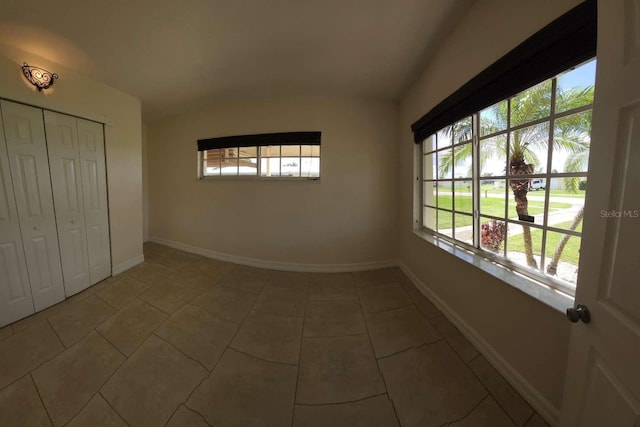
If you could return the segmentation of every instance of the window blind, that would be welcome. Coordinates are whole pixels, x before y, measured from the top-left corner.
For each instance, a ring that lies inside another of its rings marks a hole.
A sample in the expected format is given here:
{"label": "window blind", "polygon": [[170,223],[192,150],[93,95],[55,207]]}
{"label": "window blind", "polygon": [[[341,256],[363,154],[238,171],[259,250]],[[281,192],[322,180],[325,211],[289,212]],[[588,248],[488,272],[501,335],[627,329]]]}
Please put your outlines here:
{"label": "window blind", "polygon": [[321,132],[317,131],[309,132],[290,132],[262,134],[231,136],[220,137],[197,140],[198,151],[202,151],[225,148],[242,147],[284,145],[321,145]]}

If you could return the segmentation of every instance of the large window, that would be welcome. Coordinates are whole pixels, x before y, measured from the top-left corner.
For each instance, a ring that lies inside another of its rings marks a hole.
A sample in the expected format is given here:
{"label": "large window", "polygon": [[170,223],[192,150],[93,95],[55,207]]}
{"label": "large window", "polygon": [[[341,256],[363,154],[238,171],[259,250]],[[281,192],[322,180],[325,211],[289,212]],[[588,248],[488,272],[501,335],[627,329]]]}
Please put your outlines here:
{"label": "large window", "polygon": [[592,108],[595,78],[595,63],[594,59],[446,126],[423,140],[421,146],[422,168],[422,228],[438,236],[469,248],[502,264],[573,294],[575,289],[586,191]]}
{"label": "large window", "polygon": [[263,178],[271,177],[278,178],[295,178],[318,179],[320,175],[320,132],[296,132],[290,133],[250,135],[216,138],[198,141],[200,172],[201,177],[241,176]]}

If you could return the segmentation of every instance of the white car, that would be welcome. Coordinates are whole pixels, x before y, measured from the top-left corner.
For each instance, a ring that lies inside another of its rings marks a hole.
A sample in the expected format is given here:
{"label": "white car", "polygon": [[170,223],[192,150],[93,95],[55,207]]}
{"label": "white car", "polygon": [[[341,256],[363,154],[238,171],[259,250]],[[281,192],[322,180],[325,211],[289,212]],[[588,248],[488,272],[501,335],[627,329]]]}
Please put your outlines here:
{"label": "white car", "polygon": [[529,189],[530,191],[535,190],[545,190],[545,186],[544,179],[532,179],[530,183],[530,187]]}

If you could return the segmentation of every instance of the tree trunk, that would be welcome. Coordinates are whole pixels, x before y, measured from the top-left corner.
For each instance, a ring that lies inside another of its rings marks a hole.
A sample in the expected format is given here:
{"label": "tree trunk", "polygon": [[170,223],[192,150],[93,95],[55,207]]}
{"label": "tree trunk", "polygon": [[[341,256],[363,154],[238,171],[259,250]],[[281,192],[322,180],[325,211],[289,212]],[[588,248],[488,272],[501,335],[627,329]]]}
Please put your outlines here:
{"label": "tree trunk", "polygon": [[[565,234],[558,243],[552,259],[550,263],[547,268],[547,274],[553,275],[557,275],[557,268],[563,251],[571,235]],[[584,207],[582,207],[576,215],[571,224],[569,230],[574,231],[582,220],[584,215]]]}
{"label": "tree trunk", "polygon": [[[527,193],[529,189],[529,179],[523,179],[521,180],[510,180],[509,184],[512,190],[516,204],[516,211],[519,216],[524,215],[528,215],[528,204]],[[533,268],[537,268],[537,263],[533,255],[531,231],[529,226],[523,224],[523,240],[525,251],[527,265]],[[515,175],[522,174],[531,174],[533,171],[533,165],[529,165],[522,159],[515,159],[511,158],[510,165],[511,174]]]}

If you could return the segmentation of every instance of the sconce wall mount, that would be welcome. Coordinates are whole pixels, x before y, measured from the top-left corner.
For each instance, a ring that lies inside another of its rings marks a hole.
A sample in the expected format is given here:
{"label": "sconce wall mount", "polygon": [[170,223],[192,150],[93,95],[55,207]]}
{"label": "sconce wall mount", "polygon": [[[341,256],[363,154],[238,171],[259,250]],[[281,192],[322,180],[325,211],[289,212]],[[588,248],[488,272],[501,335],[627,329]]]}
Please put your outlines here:
{"label": "sconce wall mount", "polygon": [[23,73],[27,80],[36,87],[38,91],[42,91],[43,89],[47,89],[52,86],[55,80],[58,79],[58,75],[56,73],[52,73],[42,68],[34,66],[30,66],[25,61],[22,66]]}

